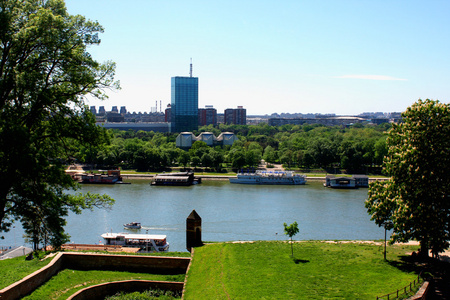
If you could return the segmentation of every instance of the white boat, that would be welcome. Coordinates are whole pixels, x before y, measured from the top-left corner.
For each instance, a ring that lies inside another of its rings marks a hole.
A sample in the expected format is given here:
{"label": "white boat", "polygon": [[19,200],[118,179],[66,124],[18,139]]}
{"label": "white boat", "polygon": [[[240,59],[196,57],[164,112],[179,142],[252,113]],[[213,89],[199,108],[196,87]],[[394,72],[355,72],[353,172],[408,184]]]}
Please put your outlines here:
{"label": "white boat", "polygon": [[105,240],[105,245],[118,245],[124,247],[135,248],[139,248],[141,252],[167,252],[169,249],[169,244],[166,239],[166,235],[140,234],[116,233],[105,233],[100,236]]}
{"label": "white boat", "polygon": [[306,175],[297,174],[292,171],[258,171],[247,173],[243,173],[245,172],[238,173],[236,178],[229,178],[229,183],[246,184],[272,185],[302,185],[306,184]]}
{"label": "white boat", "polygon": [[132,222],[130,223],[124,224],[123,226],[127,229],[141,229],[141,223],[137,222]]}

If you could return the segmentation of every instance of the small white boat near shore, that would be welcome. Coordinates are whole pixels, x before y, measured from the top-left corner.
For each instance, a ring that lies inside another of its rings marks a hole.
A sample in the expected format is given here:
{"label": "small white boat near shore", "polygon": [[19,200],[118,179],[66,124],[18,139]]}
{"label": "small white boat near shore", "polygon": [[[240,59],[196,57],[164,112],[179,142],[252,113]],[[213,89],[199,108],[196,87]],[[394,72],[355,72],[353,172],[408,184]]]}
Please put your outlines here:
{"label": "small white boat near shore", "polygon": [[123,228],[130,229],[141,229],[141,223],[137,222],[130,222],[132,223],[128,223],[123,225],[125,227]]}

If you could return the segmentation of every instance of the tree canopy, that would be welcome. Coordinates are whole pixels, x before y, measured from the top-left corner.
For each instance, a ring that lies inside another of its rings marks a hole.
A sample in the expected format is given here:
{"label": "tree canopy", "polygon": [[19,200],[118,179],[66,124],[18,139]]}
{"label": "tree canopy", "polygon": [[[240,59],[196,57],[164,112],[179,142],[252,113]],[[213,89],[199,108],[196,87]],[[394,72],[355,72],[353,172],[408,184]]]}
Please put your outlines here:
{"label": "tree canopy", "polygon": [[97,63],[86,50],[90,45],[97,45],[101,42],[97,34],[104,31],[98,23],[87,20],[81,16],[68,14],[63,0],[0,0],[0,196],[0,232],[8,229],[14,220],[20,220],[27,234],[38,240],[44,238],[60,243],[66,241],[63,228],[66,222],[62,219],[70,209],[78,213],[83,208],[108,205],[113,202],[109,197],[96,195],[72,196],[65,193],[66,189],[75,189],[78,185],[65,173],[64,164],[76,151],[79,145],[99,145],[108,140],[105,131],[95,125],[95,119],[85,105],[85,96],[90,95],[102,99],[106,97],[105,88],[119,88],[114,80],[115,64],[111,62]]}
{"label": "tree canopy", "polygon": [[372,183],[369,188],[369,195],[366,206],[370,215],[377,225],[381,226],[388,221],[392,222],[393,229],[392,241],[405,242],[412,239],[419,241],[421,245],[421,254],[427,257],[429,248],[435,255],[448,247],[450,238],[450,177],[448,173],[450,166],[450,105],[428,99],[424,101],[420,99],[402,114],[403,122],[393,126],[389,133],[387,140],[388,153],[384,162],[384,169],[391,177],[389,181]]}

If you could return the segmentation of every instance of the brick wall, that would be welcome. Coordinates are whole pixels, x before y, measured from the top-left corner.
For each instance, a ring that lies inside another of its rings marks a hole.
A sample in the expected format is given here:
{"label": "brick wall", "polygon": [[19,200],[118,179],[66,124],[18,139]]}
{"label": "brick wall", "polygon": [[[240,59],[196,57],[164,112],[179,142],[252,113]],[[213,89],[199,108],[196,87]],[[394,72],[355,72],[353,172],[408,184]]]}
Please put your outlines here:
{"label": "brick wall", "polygon": [[19,299],[30,293],[47,281],[61,270],[66,268],[82,270],[116,270],[134,272],[141,272],[157,274],[185,274],[191,258],[164,257],[148,256],[116,255],[96,254],[70,253],[59,253],[48,265],[31,274],[19,281],[1,290],[0,291],[0,300],[7,300]]}
{"label": "brick wall", "polygon": [[67,299],[70,300],[79,300],[102,299],[115,294],[122,291],[128,293],[134,292],[136,291],[141,292],[152,289],[156,289],[176,291],[182,292],[183,288],[183,282],[168,282],[158,281],[136,280],[130,280],[128,281],[122,281],[106,283],[93,286],[85,288],[77,292]]}

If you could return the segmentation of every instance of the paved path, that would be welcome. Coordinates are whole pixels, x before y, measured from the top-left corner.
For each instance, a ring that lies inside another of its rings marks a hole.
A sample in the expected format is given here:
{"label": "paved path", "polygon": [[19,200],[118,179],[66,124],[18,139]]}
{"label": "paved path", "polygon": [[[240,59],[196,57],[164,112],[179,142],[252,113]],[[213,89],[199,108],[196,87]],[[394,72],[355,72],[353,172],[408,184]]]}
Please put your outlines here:
{"label": "paved path", "polygon": [[15,248],[14,248],[5,252],[1,255],[0,256],[0,260],[5,259],[28,255],[30,253],[34,251],[30,248],[22,246],[20,246]]}

